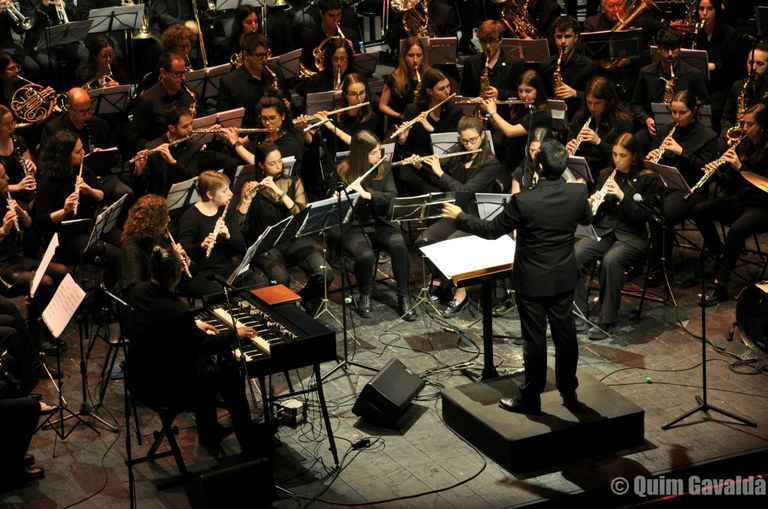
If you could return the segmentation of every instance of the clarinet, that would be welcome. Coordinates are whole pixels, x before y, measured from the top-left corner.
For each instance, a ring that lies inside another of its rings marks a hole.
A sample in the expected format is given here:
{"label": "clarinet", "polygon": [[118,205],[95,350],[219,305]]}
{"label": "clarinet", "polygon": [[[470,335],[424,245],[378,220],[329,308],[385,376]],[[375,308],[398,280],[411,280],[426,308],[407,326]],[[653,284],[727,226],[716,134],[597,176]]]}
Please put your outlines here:
{"label": "clarinet", "polygon": [[618,170],[614,169],[602,187],[599,191],[597,195],[597,199],[592,203],[592,214],[595,215],[607,196],[607,184],[609,180],[614,179],[617,171]]}
{"label": "clarinet", "polygon": [[219,218],[218,218],[213,231],[214,239],[209,245],[206,250],[205,257],[206,259],[210,258],[218,236],[221,229],[225,222],[225,217],[227,213],[228,207],[232,200],[230,200],[225,206],[223,211]]}
{"label": "clarinet", "polygon": [[[11,134],[11,139],[13,143],[14,147],[14,151],[13,151],[15,159],[17,160],[23,172],[24,176],[35,176],[27,167],[26,161],[21,151],[21,147],[18,139],[15,134]],[[31,189],[28,189],[33,192],[36,188],[36,182]]]}
{"label": "clarinet", "polygon": [[[651,160],[654,163],[658,163],[661,158],[663,157],[665,150],[664,148],[660,146],[656,157]],[[675,124],[672,128],[668,134],[664,139],[668,138],[673,136],[677,126],[677,124]],[[663,145],[663,140],[662,143]]]}
{"label": "clarinet", "polygon": [[[688,201],[694,193],[697,190],[706,184],[712,175],[718,170],[721,165],[725,163],[725,158],[722,156],[717,159],[718,160],[713,161],[713,165],[711,169],[707,170],[697,183],[693,186],[691,188],[690,192],[683,196],[683,201]],[[731,148],[735,150],[738,145],[747,137],[743,136],[733,146],[728,148],[726,152],[731,149]]]}

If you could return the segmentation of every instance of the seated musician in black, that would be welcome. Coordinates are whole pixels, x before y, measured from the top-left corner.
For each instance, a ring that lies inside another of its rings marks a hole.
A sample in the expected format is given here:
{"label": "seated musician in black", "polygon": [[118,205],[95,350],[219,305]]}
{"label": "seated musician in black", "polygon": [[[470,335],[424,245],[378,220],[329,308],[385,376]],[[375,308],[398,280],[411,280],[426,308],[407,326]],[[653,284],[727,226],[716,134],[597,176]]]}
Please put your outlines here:
{"label": "seated musician in black", "polygon": [[344,39],[337,38],[330,41],[325,47],[323,54],[323,60],[324,64],[323,69],[310,78],[306,88],[306,93],[312,93],[325,92],[335,90],[341,90],[342,80],[348,74],[356,71],[354,57],[354,52],[351,46],[351,41]]}
{"label": "seated musician in black", "polygon": [[320,52],[324,50],[324,46],[323,42],[328,43],[328,39],[334,36],[340,36],[339,31],[343,32],[344,38],[351,40],[353,51],[357,50],[359,44],[362,40],[357,29],[351,26],[342,26],[342,9],[339,0],[320,0],[318,7],[321,21],[301,34],[301,45],[302,49],[301,62],[307,70],[314,72],[318,70],[315,65],[314,50],[319,47]]}
{"label": "seated musician in black", "polygon": [[[150,262],[151,281],[137,283],[128,297],[128,302],[133,309],[133,328],[127,358],[129,369],[135,375],[130,377],[133,393],[138,400],[151,407],[173,404],[191,405],[195,413],[199,443],[208,446],[215,446],[233,430],[218,423],[215,394],[221,393],[243,453],[248,456],[257,456],[265,449],[252,419],[241,373],[236,364],[223,358],[216,364],[211,359],[213,354],[226,354],[236,347],[237,341],[232,331],[219,331],[213,326],[196,321],[192,312],[181,303],[174,292],[182,277],[182,266],[176,253],[158,246],[153,249]],[[241,340],[253,337],[256,333],[251,327],[237,328],[237,335]]]}

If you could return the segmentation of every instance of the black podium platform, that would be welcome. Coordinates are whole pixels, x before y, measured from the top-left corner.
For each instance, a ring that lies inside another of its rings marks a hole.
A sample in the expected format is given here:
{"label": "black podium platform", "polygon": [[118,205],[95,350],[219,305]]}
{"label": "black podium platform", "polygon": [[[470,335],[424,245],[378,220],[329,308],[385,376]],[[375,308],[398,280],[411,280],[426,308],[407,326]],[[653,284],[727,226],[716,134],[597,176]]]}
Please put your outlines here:
{"label": "black podium platform", "polygon": [[[529,471],[548,468],[567,462],[637,446],[644,441],[644,410],[589,375],[579,371],[578,395],[581,406],[574,410],[564,407],[557,389],[549,381],[542,398],[542,415],[518,414],[501,409],[498,405],[499,398],[515,396],[522,381],[523,373],[471,383],[444,390],[442,406],[443,418],[452,429],[500,465],[512,472]],[[554,380],[554,373],[550,367],[547,380]]]}

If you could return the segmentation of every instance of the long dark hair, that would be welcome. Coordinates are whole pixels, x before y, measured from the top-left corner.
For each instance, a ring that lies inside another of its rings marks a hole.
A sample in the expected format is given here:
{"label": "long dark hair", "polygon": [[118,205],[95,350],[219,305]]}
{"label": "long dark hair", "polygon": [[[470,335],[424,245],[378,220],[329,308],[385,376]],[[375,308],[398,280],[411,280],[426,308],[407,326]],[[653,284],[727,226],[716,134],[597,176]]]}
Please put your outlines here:
{"label": "long dark hair", "polygon": [[290,112],[281,98],[270,93],[264,95],[258,103],[259,115],[263,109],[270,108],[275,109],[278,113],[284,117],[280,131],[280,135],[288,133],[303,141],[303,138],[294,125],[292,119]]}
{"label": "long dark hair", "polygon": [[579,130],[587,118],[591,115],[586,105],[586,96],[590,95],[596,99],[605,101],[605,105],[602,117],[602,124],[609,126],[609,131],[602,136],[609,139],[613,137],[621,121],[625,123],[631,123],[631,118],[626,108],[621,101],[616,91],[614,84],[608,79],[602,76],[597,76],[590,81],[585,88],[585,97],[580,108],[574,117],[573,123]]}
{"label": "long dark hair", "polygon": [[[536,97],[533,104],[535,112],[544,111],[549,111],[548,100],[543,79],[537,71],[533,70],[526,70],[518,80],[517,86],[528,85],[532,87],[536,90]],[[528,111],[527,105],[516,105],[513,110],[512,118],[518,120],[523,117]]]}
{"label": "long dark hair", "polygon": [[230,37],[230,42],[234,48],[240,48],[240,37],[244,34],[242,23],[246,18],[252,14],[256,14],[259,28],[261,25],[261,21],[259,13],[259,8],[253,5],[247,4],[243,4],[235,9],[234,18],[232,25],[232,29]]}
{"label": "long dark hair", "polygon": [[[350,153],[347,159],[340,163],[337,169],[337,174],[346,185],[351,183],[371,168],[369,160],[369,153],[382,143],[375,134],[367,130],[363,130],[354,135],[350,145]],[[373,177],[374,180],[382,180],[386,171],[384,167],[386,163],[382,163],[377,169]],[[362,187],[369,189],[365,181]]]}
{"label": "long dark hair", "polygon": [[76,134],[68,130],[63,130],[55,133],[52,137],[48,138],[40,151],[38,166],[39,165],[41,172],[41,176],[50,176],[54,178],[64,179],[72,175],[73,169],[70,163],[70,156],[79,138]]}
{"label": "long dark hair", "polygon": [[[347,95],[349,87],[354,84],[361,83],[365,85],[365,100],[369,102],[371,101],[371,93],[369,83],[359,73],[351,72],[344,76],[341,87],[343,107],[349,106]],[[372,108],[370,104],[369,105],[360,107],[360,112],[355,117],[358,123],[364,122],[370,119],[372,115]],[[343,112],[339,114],[339,118],[346,115],[348,116],[348,112]]]}
{"label": "long dark hair", "polygon": [[[628,178],[633,178],[640,174],[643,167],[643,156],[640,143],[637,137],[630,133],[622,133],[614,142],[614,146],[618,145],[630,152],[633,158],[631,170],[628,174]],[[615,167],[612,160],[611,166]]]}
{"label": "long dark hair", "polygon": [[343,77],[350,73],[354,72],[354,52],[351,46],[351,42],[347,39],[332,39],[326,46],[324,53],[324,68],[323,72],[331,77],[332,81],[335,78],[333,68],[333,59],[336,49],[343,48],[347,58],[347,67]]}
{"label": "long dark hair", "polygon": [[[475,115],[469,115],[461,118],[458,123],[457,132],[460,133],[465,130],[475,130],[480,136],[484,136],[484,140],[482,146],[482,152],[479,153],[472,162],[470,169],[476,169],[482,166],[488,160],[495,157],[492,152],[490,146],[491,142],[485,132],[483,121]],[[447,171],[452,175],[456,174],[463,167],[465,163],[469,161],[473,154],[466,155],[450,158]],[[458,152],[466,151],[460,142],[453,151]]]}
{"label": "long dark hair", "polygon": [[92,79],[96,76],[98,69],[98,60],[100,52],[105,48],[110,48],[115,49],[114,43],[108,35],[104,34],[96,34],[91,40],[88,45],[89,53],[88,57],[79,64],[75,72],[78,80],[85,83]]}
{"label": "long dark hair", "polygon": [[421,108],[426,109],[430,106],[431,97],[427,92],[428,89],[432,89],[440,82],[448,78],[440,71],[435,68],[430,68],[422,77],[421,89],[418,96],[415,98],[415,102],[419,104]]}

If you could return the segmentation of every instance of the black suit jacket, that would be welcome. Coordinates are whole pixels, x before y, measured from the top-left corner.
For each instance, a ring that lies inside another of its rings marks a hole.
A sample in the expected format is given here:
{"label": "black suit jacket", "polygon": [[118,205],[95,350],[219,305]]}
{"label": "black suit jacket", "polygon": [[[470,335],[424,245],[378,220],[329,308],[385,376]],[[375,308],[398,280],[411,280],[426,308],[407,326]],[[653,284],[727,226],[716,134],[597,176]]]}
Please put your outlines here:
{"label": "black suit jacket", "polygon": [[513,286],[519,294],[534,297],[551,296],[573,290],[577,284],[578,274],[574,253],[576,224],[588,224],[592,218],[586,187],[580,184],[567,184],[563,179],[553,180],[541,180],[532,190],[513,195],[503,212],[491,221],[484,221],[462,212],[456,220],[456,226],[461,230],[473,233],[485,238],[496,238],[517,229],[517,241],[513,274]]}
{"label": "black suit jacket", "polygon": [[[669,79],[670,75],[662,70],[661,61],[642,67],[631,101],[631,109],[635,120],[640,126],[644,126],[646,118],[652,117],[651,103],[660,103],[663,99],[666,82],[662,78]],[[674,69],[675,77],[674,93],[689,88],[703,104],[710,104],[709,95],[706,88],[706,80],[702,73],[695,68],[678,59]]]}
{"label": "black suit jacket", "polygon": [[106,121],[97,117],[92,117],[89,123],[89,128],[77,129],[72,122],[69,113],[65,113],[45,123],[43,127],[40,142],[40,146],[44,145],[48,138],[52,137],[56,133],[62,130],[68,130],[78,135],[83,143],[83,147],[86,153],[90,153],[89,135],[94,147],[101,148],[110,148],[114,146],[114,143],[110,136],[109,125]]}
{"label": "black suit jacket", "polygon": [[[494,67],[490,68],[489,77],[490,84],[499,90],[499,99],[503,100],[517,96],[517,83],[520,76],[526,69],[525,63],[517,57],[512,57],[507,51],[502,51]],[[480,76],[485,66],[485,54],[478,54],[465,59],[464,64],[460,91],[462,96],[471,97],[478,97],[480,93]]]}

